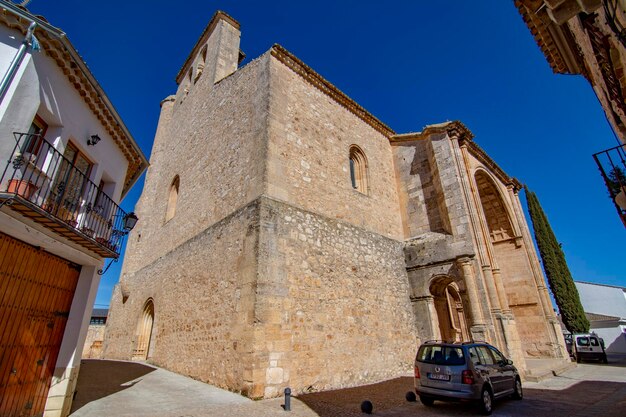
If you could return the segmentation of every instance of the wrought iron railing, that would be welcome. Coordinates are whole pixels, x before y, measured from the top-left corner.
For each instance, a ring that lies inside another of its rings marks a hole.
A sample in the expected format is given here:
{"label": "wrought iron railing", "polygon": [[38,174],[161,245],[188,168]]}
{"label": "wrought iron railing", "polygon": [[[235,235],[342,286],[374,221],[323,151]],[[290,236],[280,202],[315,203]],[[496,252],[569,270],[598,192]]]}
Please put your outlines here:
{"label": "wrought iron railing", "polygon": [[108,249],[119,255],[122,239],[128,233],[124,228],[125,212],[100,188],[88,178],[89,172],[83,172],[72,162],[39,134],[14,133],[16,143],[0,180],[0,193],[10,194],[37,207],[54,219],[72,228],[83,237]]}
{"label": "wrought iron railing", "polygon": [[620,145],[595,154],[593,156],[599,168],[610,196],[625,227],[626,225],[626,145]]}

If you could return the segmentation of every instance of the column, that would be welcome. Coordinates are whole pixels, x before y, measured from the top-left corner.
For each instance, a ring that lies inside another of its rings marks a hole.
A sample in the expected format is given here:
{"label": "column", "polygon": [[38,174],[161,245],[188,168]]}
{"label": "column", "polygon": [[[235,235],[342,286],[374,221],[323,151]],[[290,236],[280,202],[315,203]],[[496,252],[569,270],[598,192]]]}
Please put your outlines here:
{"label": "column", "polygon": [[471,325],[473,326],[477,325],[484,326],[484,321],[479,306],[480,305],[471,258],[467,257],[463,257],[456,260],[461,269],[470,304],[469,309],[471,316]]}
{"label": "column", "polygon": [[510,310],[506,293],[499,268],[494,268],[492,271],[496,288],[499,301],[501,307],[503,311],[509,312]]}

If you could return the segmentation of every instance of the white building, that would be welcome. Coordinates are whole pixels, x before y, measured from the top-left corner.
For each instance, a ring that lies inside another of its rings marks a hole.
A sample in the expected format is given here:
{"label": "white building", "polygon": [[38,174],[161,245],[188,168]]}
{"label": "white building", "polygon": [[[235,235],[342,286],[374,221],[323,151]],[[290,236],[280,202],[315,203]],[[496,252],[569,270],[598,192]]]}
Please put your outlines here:
{"label": "white building", "polygon": [[612,353],[626,354],[626,288],[601,284],[576,281],[575,284],[579,293],[580,299],[583,307],[591,326],[590,330],[596,333],[604,339],[607,352]]}
{"label": "white building", "polygon": [[93,303],[105,261],[119,256],[122,241],[134,219],[117,205],[147,167],[147,160],[98,83],[63,32],[12,3],[0,1],[0,174],[0,416],[66,416],[69,411]]}

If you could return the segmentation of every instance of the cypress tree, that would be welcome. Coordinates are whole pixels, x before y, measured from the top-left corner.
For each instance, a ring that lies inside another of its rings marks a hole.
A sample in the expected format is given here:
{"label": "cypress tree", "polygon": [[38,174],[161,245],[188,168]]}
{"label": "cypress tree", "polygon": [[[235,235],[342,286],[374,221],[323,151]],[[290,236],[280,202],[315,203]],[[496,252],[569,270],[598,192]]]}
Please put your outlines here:
{"label": "cypress tree", "polygon": [[535,237],[549,285],[560,312],[565,327],[572,333],[588,333],[590,325],[584,313],[577,290],[566,262],[564,254],[557,240],[545,214],[540,205],[536,195],[525,186],[528,208],[533,225]]}

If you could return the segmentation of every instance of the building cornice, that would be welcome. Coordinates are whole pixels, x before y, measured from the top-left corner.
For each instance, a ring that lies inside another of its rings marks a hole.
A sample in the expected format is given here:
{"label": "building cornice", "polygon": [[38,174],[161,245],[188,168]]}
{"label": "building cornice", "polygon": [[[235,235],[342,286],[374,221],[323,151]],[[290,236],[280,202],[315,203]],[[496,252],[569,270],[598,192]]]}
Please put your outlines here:
{"label": "building cornice", "polygon": [[542,0],[515,0],[515,5],[534,38],[536,43],[541,50],[554,73],[567,74],[581,74],[585,75],[585,67],[578,51],[572,44],[572,37],[566,24],[559,25],[552,21],[544,6]]}
{"label": "building cornice", "polygon": [[62,31],[46,22],[43,18],[32,15],[24,9],[3,0],[0,4],[0,23],[11,29],[17,30],[25,34],[31,22],[36,22],[38,26],[35,33],[43,51],[55,62],[67,79],[73,86],[122,152],[129,164],[121,193],[122,199],[149,165],[148,161],[130,133],[121,118],[82,58]]}
{"label": "building cornice", "polygon": [[216,28],[218,23],[222,20],[228,23],[238,30],[240,30],[240,24],[233,18],[224,12],[219,10],[213,15],[209,23],[205,28],[199,38],[194,47],[176,76],[176,83],[179,84],[187,71],[192,64],[193,58],[198,54],[200,50],[206,42],[208,38]]}
{"label": "building cornice", "polygon": [[434,134],[446,134],[451,137],[462,138],[471,141],[474,137],[473,133],[460,121],[451,121],[438,124],[428,125],[420,132],[414,132],[402,134],[396,134],[389,138],[391,142],[401,142],[425,139]]}
{"label": "building cornice", "polygon": [[271,55],[319,90],[334,100],[339,104],[368,124],[389,139],[396,133],[394,131],[366,110],[328,81],[283,47],[275,43],[270,50]]}

